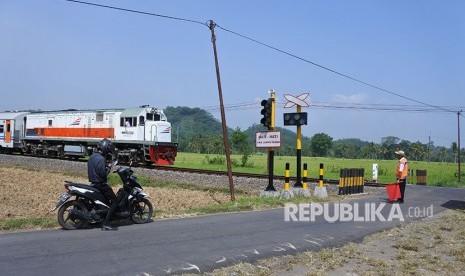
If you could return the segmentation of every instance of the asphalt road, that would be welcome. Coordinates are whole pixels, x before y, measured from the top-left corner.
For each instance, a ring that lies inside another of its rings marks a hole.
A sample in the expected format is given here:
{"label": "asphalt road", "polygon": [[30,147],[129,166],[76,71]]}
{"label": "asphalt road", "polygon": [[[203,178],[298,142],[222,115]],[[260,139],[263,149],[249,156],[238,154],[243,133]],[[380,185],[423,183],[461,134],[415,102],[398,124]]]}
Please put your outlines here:
{"label": "asphalt road", "polygon": [[[161,275],[186,272],[202,272],[244,261],[251,262],[257,259],[335,246],[352,241],[360,241],[365,236],[404,223],[436,214],[448,208],[458,208],[465,209],[465,189],[453,189],[419,186],[407,186],[405,204],[389,204],[385,195],[361,198],[350,201],[352,207],[348,207],[346,202],[340,205],[328,204],[327,215],[316,205],[309,206],[301,205],[302,209],[289,217],[291,221],[285,221],[285,209],[281,208],[265,211],[222,214],[192,218],[157,221],[142,225],[121,225],[118,231],[103,232],[99,228],[95,229],[73,231],[55,230],[9,233],[0,234],[0,275]],[[344,215],[336,216],[335,209],[345,211]],[[315,220],[311,221],[310,213],[315,214]],[[388,219],[390,214],[393,221],[383,221]],[[298,210],[291,206],[288,211]],[[329,223],[333,218],[338,218],[335,222]],[[292,221],[293,217],[301,221]]]}

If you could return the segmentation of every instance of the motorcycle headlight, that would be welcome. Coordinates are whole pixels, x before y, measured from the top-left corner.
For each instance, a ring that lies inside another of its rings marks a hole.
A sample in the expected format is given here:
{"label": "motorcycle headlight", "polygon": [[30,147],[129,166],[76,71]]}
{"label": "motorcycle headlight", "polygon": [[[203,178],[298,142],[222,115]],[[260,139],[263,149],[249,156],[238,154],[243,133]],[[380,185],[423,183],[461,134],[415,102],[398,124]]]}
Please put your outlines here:
{"label": "motorcycle headlight", "polygon": [[134,197],[135,196],[139,194],[140,192],[141,194],[142,189],[137,187],[134,187],[131,193]]}

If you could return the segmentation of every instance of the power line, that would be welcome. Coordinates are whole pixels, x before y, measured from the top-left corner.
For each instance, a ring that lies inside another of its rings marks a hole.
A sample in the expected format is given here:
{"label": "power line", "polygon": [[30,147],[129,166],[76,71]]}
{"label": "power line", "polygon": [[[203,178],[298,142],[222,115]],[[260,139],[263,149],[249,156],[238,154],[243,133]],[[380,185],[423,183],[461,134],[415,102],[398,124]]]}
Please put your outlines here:
{"label": "power line", "polygon": [[231,33],[235,35],[251,41],[258,44],[274,50],[279,52],[310,64],[330,72],[349,79],[365,85],[370,87],[396,96],[424,105],[428,106],[448,112],[456,113],[456,111],[445,109],[439,106],[432,105],[394,92],[369,83],[348,75],[329,68],[306,59],[286,51],[280,49],[265,43],[261,42],[257,40],[241,34],[227,29],[217,25],[217,27],[227,32]]}
{"label": "power line", "polygon": [[[215,21],[215,26],[225,31],[253,42],[276,51],[310,64],[335,74],[365,85],[375,89],[395,96],[427,106],[438,109],[448,112],[456,113],[456,111],[451,110],[438,106],[429,104],[391,91],[369,83],[327,67],[311,61],[291,53],[275,47],[239,33],[225,28],[219,25]],[[206,23],[195,20],[177,17],[170,16],[135,10],[105,5],[82,1],[72,0],[65,0],[65,1],[82,4],[104,8],[128,12],[139,14],[146,15],[187,22],[194,23],[209,27],[210,26]]]}
{"label": "power line", "polygon": [[[347,109],[365,111],[387,111],[406,112],[429,113],[447,112],[448,113],[447,109],[460,109],[464,107],[441,106],[441,109],[430,107],[426,107],[422,105],[418,105],[384,104],[377,104],[369,103],[365,104],[353,103],[345,103],[335,102],[331,103],[321,102],[314,102],[309,105],[310,108],[317,109]],[[258,102],[246,102],[244,103],[239,103],[229,104],[225,105],[225,109],[229,111],[237,111],[252,110],[256,109],[261,108]],[[218,106],[206,106],[202,107],[199,107],[207,111],[216,112],[220,111]],[[284,104],[277,102],[277,108],[284,108]]]}
{"label": "power line", "polygon": [[208,27],[209,26],[205,23],[195,20],[183,18],[164,15],[141,11],[123,8],[112,6],[105,5],[88,2],[83,1],[71,0],[64,0],[70,2],[71,2],[88,5],[93,6],[110,9],[128,12],[145,15],[153,16],[168,19],[181,21],[195,23],[200,24]]}

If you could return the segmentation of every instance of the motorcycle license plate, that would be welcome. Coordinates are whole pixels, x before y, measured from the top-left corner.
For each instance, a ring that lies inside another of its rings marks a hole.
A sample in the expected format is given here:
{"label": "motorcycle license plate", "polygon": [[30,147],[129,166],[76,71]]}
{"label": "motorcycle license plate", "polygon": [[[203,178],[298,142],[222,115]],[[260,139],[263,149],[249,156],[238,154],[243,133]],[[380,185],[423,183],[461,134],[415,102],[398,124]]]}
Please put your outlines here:
{"label": "motorcycle license plate", "polygon": [[56,210],[59,207],[66,201],[71,197],[71,195],[67,193],[62,194],[59,198],[59,202],[56,205],[54,209],[52,209],[52,211]]}

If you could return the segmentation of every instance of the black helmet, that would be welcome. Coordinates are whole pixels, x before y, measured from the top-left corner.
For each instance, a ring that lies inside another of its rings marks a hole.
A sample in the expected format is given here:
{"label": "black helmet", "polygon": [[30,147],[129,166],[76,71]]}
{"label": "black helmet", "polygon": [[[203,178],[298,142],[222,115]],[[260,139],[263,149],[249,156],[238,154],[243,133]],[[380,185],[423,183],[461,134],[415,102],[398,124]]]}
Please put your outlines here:
{"label": "black helmet", "polygon": [[106,139],[101,140],[98,145],[97,148],[101,150],[104,155],[106,155],[110,153],[114,153],[115,148],[111,141],[110,140],[105,138]]}

